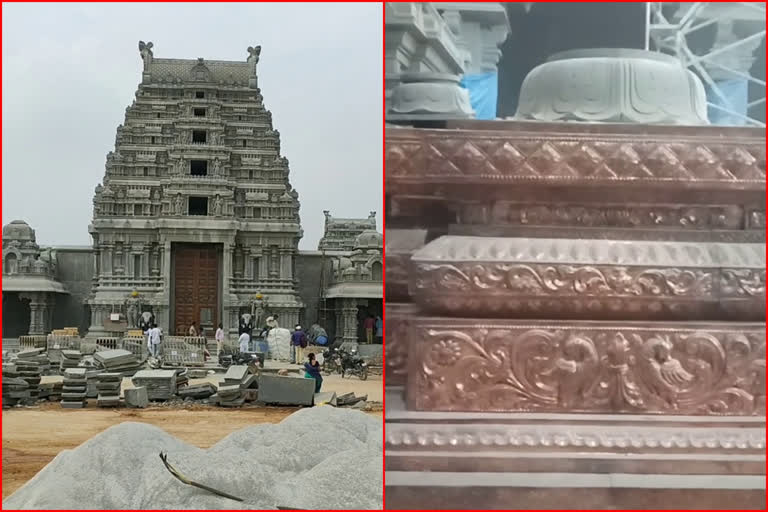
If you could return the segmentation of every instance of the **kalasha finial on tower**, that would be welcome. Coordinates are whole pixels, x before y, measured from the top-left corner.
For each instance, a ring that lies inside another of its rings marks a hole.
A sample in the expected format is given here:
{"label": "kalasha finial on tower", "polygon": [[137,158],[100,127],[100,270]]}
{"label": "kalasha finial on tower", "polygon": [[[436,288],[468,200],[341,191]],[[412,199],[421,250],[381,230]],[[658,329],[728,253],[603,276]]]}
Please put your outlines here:
{"label": "kalasha finial on tower", "polygon": [[153,49],[153,43],[151,42],[146,43],[142,41],[139,41],[138,45],[140,52],[141,57],[144,63],[144,71],[148,70],[149,65],[152,61],[153,55],[152,47]]}

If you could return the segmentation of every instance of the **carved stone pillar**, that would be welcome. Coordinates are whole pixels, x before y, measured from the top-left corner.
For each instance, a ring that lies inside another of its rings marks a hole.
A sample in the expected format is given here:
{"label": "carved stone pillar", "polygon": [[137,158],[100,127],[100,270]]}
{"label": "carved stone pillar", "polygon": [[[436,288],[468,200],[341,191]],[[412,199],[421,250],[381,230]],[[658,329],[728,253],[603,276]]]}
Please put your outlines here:
{"label": "carved stone pillar", "polygon": [[145,278],[150,276],[150,262],[152,255],[152,251],[153,247],[151,244],[147,244],[142,247],[141,257],[141,277]]}
{"label": "carved stone pillar", "polygon": [[53,303],[47,293],[41,293],[40,296],[39,330],[42,335],[50,332],[51,318],[53,310]]}
{"label": "carved stone pillar", "polygon": [[27,294],[20,294],[20,298],[29,299],[30,314],[29,333],[31,335],[39,335],[44,334],[43,329],[42,313],[43,305],[41,297],[38,293],[31,293]]}
{"label": "carved stone pillar", "polygon": [[337,300],[335,304],[335,326],[334,339],[343,338],[344,329],[343,316],[343,312],[341,300]]}
{"label": "carved stone pillar", "polygon": [[342,311],[343,317],[343,340],[346,342],[358,342],[357,317],[358,310],[355,299],[344,298],[343,301],[343,307]]}
{"label": "carved stone pillar", "polygon": [[283,248],[280,250],[281,266],[281,278],[284,279],[289,280],[293,279],[292,272],[293,267],[292,262],[292,249],[288,248]]}
{"label": "carved stone pillar", "polygon": [[112,275],[113,251],[113,244],[103,244],[104,249],[101,253],[102,257],[102,268],[105,275]]}
{"label": "carved stone pillar", "polygon": [[245,279],[249,280],[253,279],[252,272],[252,265],[251,248],[246,246],[247,247],[243,247],[243,275]]}
{"label": "carved stone pillar", "polygon": [[114,274],[124,275],[125,273],[124,252],[122,243],[117,243],[119,244],[115,244],[114,255]]}
{"label": "carved stone pillar", "polygon": [[419,120],[464,119],[473,117],[468,92],[459,85],[459,80],[464,71],[464,54],[457,45],[457,39],[432,3],[403,3],[387,2],[385,11],[386,23],[386,53],[387,120],[405,122]]}
{"label": "carved stone pillar", "polygon": [[93,280],[98,282],[98,278],[101,274],[101,244],[96,244],[94,248],[93,265]]}
{"label": "carved stone pillar", "polygon": [[270,248],[269,257],[270,262],[269,267],[269,276],[272,280],[280,277],[280,273],[278,255],[278,247],[274,246]]}
{"label": "carved stone pillar", "polygon": [[225,291],[224,296],[227,297],[229,288],[231,284],[233,251],[236,245],[228,243],[224,243],[223,258],[223,275],[222,279],[223,283],[223,288]]}
{"label": "carved stone pillar", "polygon": [[171,277],[171,241],[166,241],[163,246],[162,261],[163,271],[162,275],[164,284],[164,297],[168,300],[170,299]]}
{"label": "carved stone pillar", "polygon": [[505,40],[509,32],[509,26],[505,8],[501,3],[443,2],[432,3],[442,14],[458,41],[457,45],[463,52],[465,73],[470,74],[495,72],[501,55],[499,47]]}
{"label": "carved stone pillar", "polygon": [[157,276],[160,272],[160,268],[161,250],[159,244],[154,243],[156,244],[152,244],[151,250],[150,261],[151,268],[150,272],[152,276]]}
{"label": "carved stone pillar", "polygon": [[233,251],[234,257],[234,277],[239,278],[243,277],[243,261],[242,248],[239,246],[235,246]]}

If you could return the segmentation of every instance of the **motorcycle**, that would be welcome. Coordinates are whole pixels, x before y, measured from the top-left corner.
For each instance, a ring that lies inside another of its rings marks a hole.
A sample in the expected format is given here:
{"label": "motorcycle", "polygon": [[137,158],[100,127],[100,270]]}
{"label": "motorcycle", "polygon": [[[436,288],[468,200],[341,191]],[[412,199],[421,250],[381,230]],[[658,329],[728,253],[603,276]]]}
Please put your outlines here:
{"label": "motorcycle", "polygon": [[264,353],[252,353],[248,352],[232,354],[227,354],[223,352],[219,355],[219,365],[224,368],[228,368],[233,365],[243,365],[264,368]]}
{"label": "motorcycle", "polygon": [[354,348],[351,352],[342,351],[341,362],[341,375],[343,379],[348,374],[357,376],[363,381],[367,379],[368,375],[368,365],[364,361],[362,357],[358,355],[356,350]]}
{"label": "motorcycle", "polygon": [[339,353],[338,349],[327,349],[322,353],[323,359],[323,371],[328,374],[332,374],[337,372],[342,373],[341,355]]}

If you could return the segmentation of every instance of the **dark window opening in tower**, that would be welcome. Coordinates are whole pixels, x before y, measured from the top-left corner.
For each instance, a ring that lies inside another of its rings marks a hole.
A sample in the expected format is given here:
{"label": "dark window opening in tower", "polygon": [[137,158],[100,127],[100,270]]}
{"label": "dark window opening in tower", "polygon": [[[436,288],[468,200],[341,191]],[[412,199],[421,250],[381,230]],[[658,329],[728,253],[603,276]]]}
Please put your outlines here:
{"label": "dark window opening in tower", "polygon": [[193,112],[195,117],[206,117],[206,109],[204,108],[195,108]]}
{"label": "dark window opening in tower", "polygon": [[188,214],[198,216],[208,216],[208,197],[189,197],[188,206]]}
{"label": "dark window opening in tower", "polygon": [[242,142],[243,147],[247,147],[247,142],[248,141],[244,140]]}
{"label": "dark window opening in tower", "polygon": [[206,143],[207,141],[207,132],[203,130],[193,130],[192,135],[192,139],[193,143]]}
{"label": "dark window opening in tower", "polygon": [[205,97],[205,92],[203,91],[196,91],[195,96],[198,99],[204,99]]}
{"label": "dark window opening in tower", "polygon": [[206,160],[192,160],[190,163],[190,174],[197,176],[206,176],[208,173],[208,164]]}

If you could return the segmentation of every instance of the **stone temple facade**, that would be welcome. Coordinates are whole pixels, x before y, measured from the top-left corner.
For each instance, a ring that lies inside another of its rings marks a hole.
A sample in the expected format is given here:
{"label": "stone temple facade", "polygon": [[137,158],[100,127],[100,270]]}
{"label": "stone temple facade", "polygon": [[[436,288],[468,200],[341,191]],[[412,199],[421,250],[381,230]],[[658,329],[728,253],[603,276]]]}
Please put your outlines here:
{"label": "stone temple facade", "polygon": [[367,219],[333,218],[327,210],[325,216],[325,233],[318,245],[318,250],[323,256],[324,264],[318,320],[322,325],[331,327],[337,339],[342,338],[344,342],[357,342],[366,339],[363,324],[366,317],[371,316],[382,315],[383,299],[383,236],[376,231],[376,213],[372,211]]}
{"label": "stone temple facade", "polygon": [[133,103],[126,110],[124,125],[118,126],[114,151],[107,155],[105,178],[95,189],[93,221],[90,227],[95,253],[93,292],[88,301],[91,312],[90,336],[101,336],[111,331],[111,315],[127,306],[129,324],[136,312],[150,311],[167,332],[185,332],[192,321],[212,330],[220,320],[231,333],[236,332],[238,315],[250,310],[255,294],[265,296],[270,312],[279,314],[282,326],[297,323],[302,303],[298,295],[293,269],[301,235],[298,194],[290,185],[288,160],[280,154],[280,133],[273,128],[270,112],[265,109],[256,77],[260,46],[248,48],[247,59],[241,62],[154,58],[152,43],[139,43],[144,72]]}
{"label": "stone temple facade", "polygon": [[[53,323],[53,314],[57,296],[68,294],[67,289],[56,279],[57,263],[56,251],[49,249],[41,249],[37,244],[35,232],[25,221],[16,220],[3,227],[3,249],[2,253],[3,263],[3,308],[4,316],[19,315],[25,317],[21,323],[28,325],[28,330],[17,334],[43,334],[49,332]],[[29,305],[28,309],[22,306],[26,303]]]}

